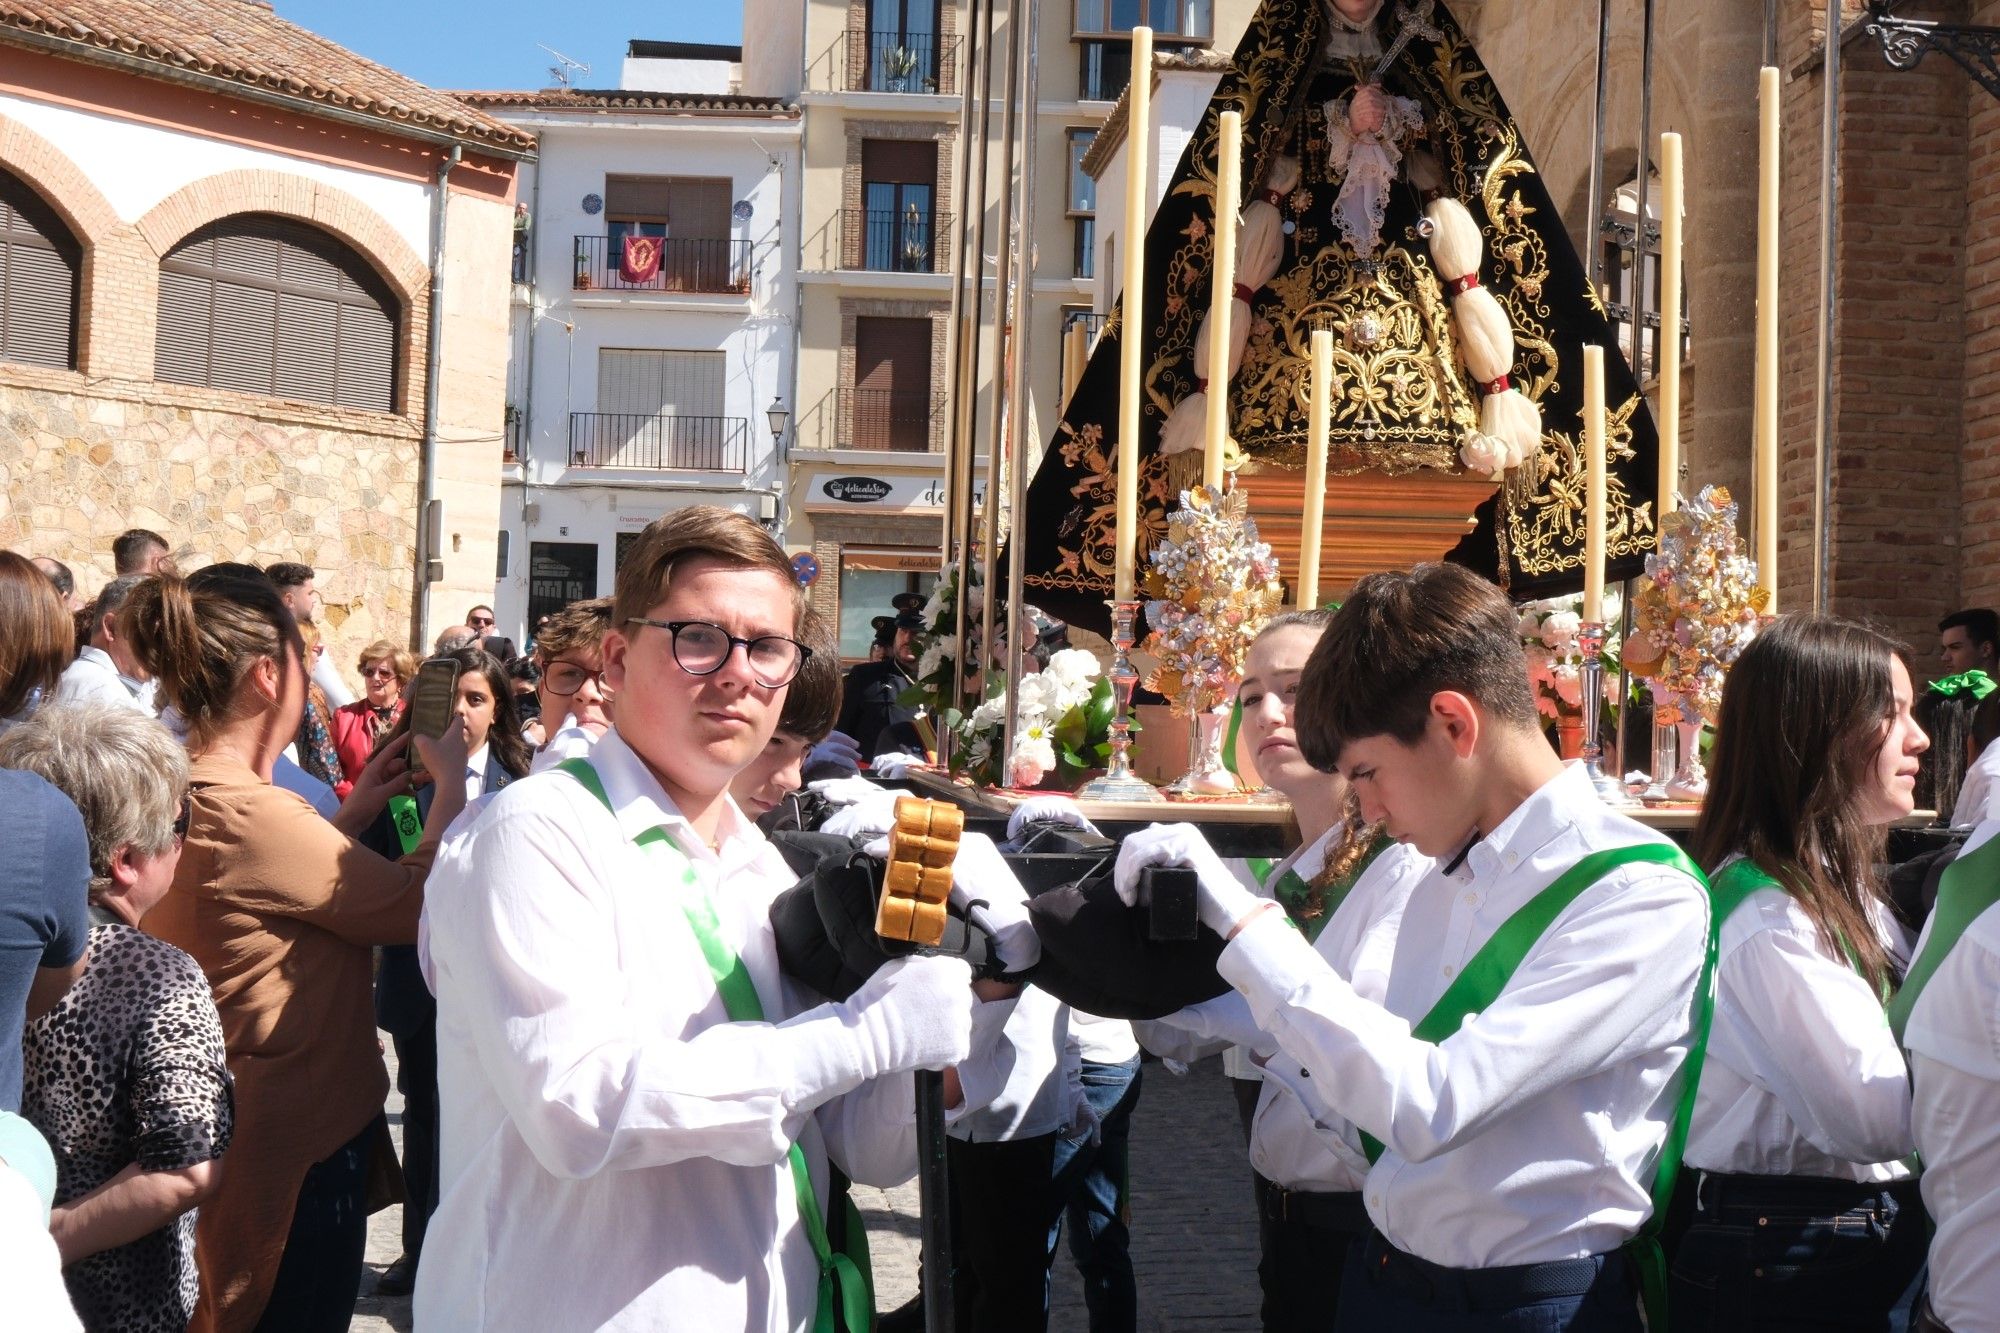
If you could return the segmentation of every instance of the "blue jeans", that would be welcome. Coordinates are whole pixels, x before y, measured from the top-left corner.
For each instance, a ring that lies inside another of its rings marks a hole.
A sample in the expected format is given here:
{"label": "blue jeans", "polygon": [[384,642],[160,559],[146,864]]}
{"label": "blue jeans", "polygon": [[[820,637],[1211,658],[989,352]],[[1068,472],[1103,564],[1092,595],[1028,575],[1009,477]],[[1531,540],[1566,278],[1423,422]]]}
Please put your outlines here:
{"label": "blue jeans", "polygon": [[1791,1330],[1853,1330],[1857,1333],[1883,1333],[1901,1324],[1891,1316],[1924,1262],[1929,1238],[1916,1180],[1873,1185],[1804,1177],[1721,1176],[1703,1173],[1692,1218],[1671,1253],[1670,1312],[1674,1333],[1730,1333],[1734,1330],[1781,1333]]}
{"label": "blue jeans", "polygon": [[1551,1264],[1472,1270],[1444,1269],[1394,1249],[1377,1233],[1349,1246],[1334,1333],[1641,1333],[1637,1286],[1629,1262],[1619,1253]]}
{"label": "blue jeans", "polygon": [[373,1120],[352,1141],[308,1169],[300,1189],[275,1282],[257,1327],[258,1333],[340,1333],[350,1326],[358,1293],[366,1241],[368,1165],[380,1130]]}
{"label": "blue jeans", "polygon": [[1077,1146],[1059,1138],[1055,1148],[1054,1173],[1058,1195],[1064,1202],[1064,1211],[1050,1231],[1049,1246],[1053,1250],[1066,1216],[1069,1230],[1068,1246],[1083,1282],[1091,1333],[1133,1333],[1137,1324],[1136,1286],[1129,1254],[1128,1205],[1130,1119],[1140,1093],[1140,1059],[1117,1064],[1082,1063],[1082,1081],[1087,1098],[1101,1123],[1101,1138],[1096,1146]]}

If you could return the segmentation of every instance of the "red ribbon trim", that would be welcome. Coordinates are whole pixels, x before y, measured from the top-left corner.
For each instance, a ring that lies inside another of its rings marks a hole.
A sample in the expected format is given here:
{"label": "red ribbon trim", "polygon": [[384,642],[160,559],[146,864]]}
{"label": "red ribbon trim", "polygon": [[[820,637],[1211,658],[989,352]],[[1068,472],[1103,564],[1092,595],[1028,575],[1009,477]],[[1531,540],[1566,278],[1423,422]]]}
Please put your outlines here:
{"label": "red ribbon trim", "polygon": [[1445,284],[1448,296],[1458,296],[1481,285],[1478,274],[1475,272],[1467,274],[1460,278],[1449,280]]}
{"label": "red ribbon trim", "polygon": [[1483,392],[1490,397],[1507,392],[1512,386],[1508,376],[1503,375],[1482,385]]}
{"label": "red ribbon trim", "polygon": [[1275,207],[1281,207],[1285,196],[1282,191],[1272,188],[1260,192],[1257,198]]}
{"label": "red ribbon trim", "polygon": [[1256,290],[1245,284],[1239,283],[1234,285],[1233,290],[1234,298],[1248,304],[1252,303]]}

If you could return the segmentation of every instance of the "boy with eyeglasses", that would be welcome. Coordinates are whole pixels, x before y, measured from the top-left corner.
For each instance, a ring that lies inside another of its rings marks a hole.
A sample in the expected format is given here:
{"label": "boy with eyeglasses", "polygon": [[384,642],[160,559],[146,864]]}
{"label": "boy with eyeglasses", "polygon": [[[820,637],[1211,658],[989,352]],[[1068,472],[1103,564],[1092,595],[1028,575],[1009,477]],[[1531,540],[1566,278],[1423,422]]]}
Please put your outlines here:
{"label": "boy with eyeglasses", "polygon": [[611,725],[611,704],[602,682],[602,644],[611,622],[611,598],[594,598],[573,603],[544,620],[536,636],[533,658],[540,675],[536,688],[540,722],[526,733],[538,750],[530,772],[539,772],[584,753]]}
{"label": "boy with eyeglasses", "polygon": [[443,1146],[440,1201],[417,1277],[416,1323],[440,1330],[738,1329],[776,1333],[843,1323],[858,1333],[873,1319],[865,1263],[838,1248],[843,1202],[829,1191],[833,1167],[861,1183],[897,1184],[916,1172],[913,1070],[952,1068],[977,1051],[992,1059],[1012,1001],[975,1002],[969,969],[957,958],[906,958],[888,964],[846,1002],[826,1003],[779,972],[770,902],[797,878],[728,796],[729,782],[767,746],[807,652],[798,639],[805,604],[786,557],[754,521],[728,510],[695,506],[654,523],[622,566],[602,654],[603,678],[619,698],[615,719],[584,757],[515,783],[467,812],[428,880],[420,950],[437,1000]]}

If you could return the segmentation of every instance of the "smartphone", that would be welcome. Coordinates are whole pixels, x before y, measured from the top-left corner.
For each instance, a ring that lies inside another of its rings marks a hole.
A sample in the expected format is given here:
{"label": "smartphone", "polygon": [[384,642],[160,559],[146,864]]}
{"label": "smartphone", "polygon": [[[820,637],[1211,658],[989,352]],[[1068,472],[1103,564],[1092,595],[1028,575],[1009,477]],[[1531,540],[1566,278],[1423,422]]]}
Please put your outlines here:
{"label": "smartphone", "polygon": [[[454,657],[439,657],[426,660],[421,665],[410,688],[409,714],[411,734],[436,738],[442,736],[456,714],[456,685],[461,666]],[[425,771],[421,752],[412,740],[406,755],[411,774],[419,774]]]}

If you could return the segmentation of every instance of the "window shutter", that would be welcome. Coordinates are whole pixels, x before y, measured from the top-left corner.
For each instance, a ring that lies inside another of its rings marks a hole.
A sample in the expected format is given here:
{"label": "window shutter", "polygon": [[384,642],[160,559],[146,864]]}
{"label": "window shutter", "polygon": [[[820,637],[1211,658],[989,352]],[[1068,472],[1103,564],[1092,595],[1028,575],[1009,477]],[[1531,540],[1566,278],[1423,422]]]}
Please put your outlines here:
{"label": "window shutter", "polygon": [[0,359],[71,369],[76,365],[76,317],[80,280],[81,250],[59,217],[26,184],[11,176],[0,172]]}
{"label": "window shutter", "polygon": [[381,412],[394,411],[400,314],[392,296],[365,262],[334,237],[286,219],[241,214],[212,224],[182,243],[162,261],[155,375],[160,379]]}

